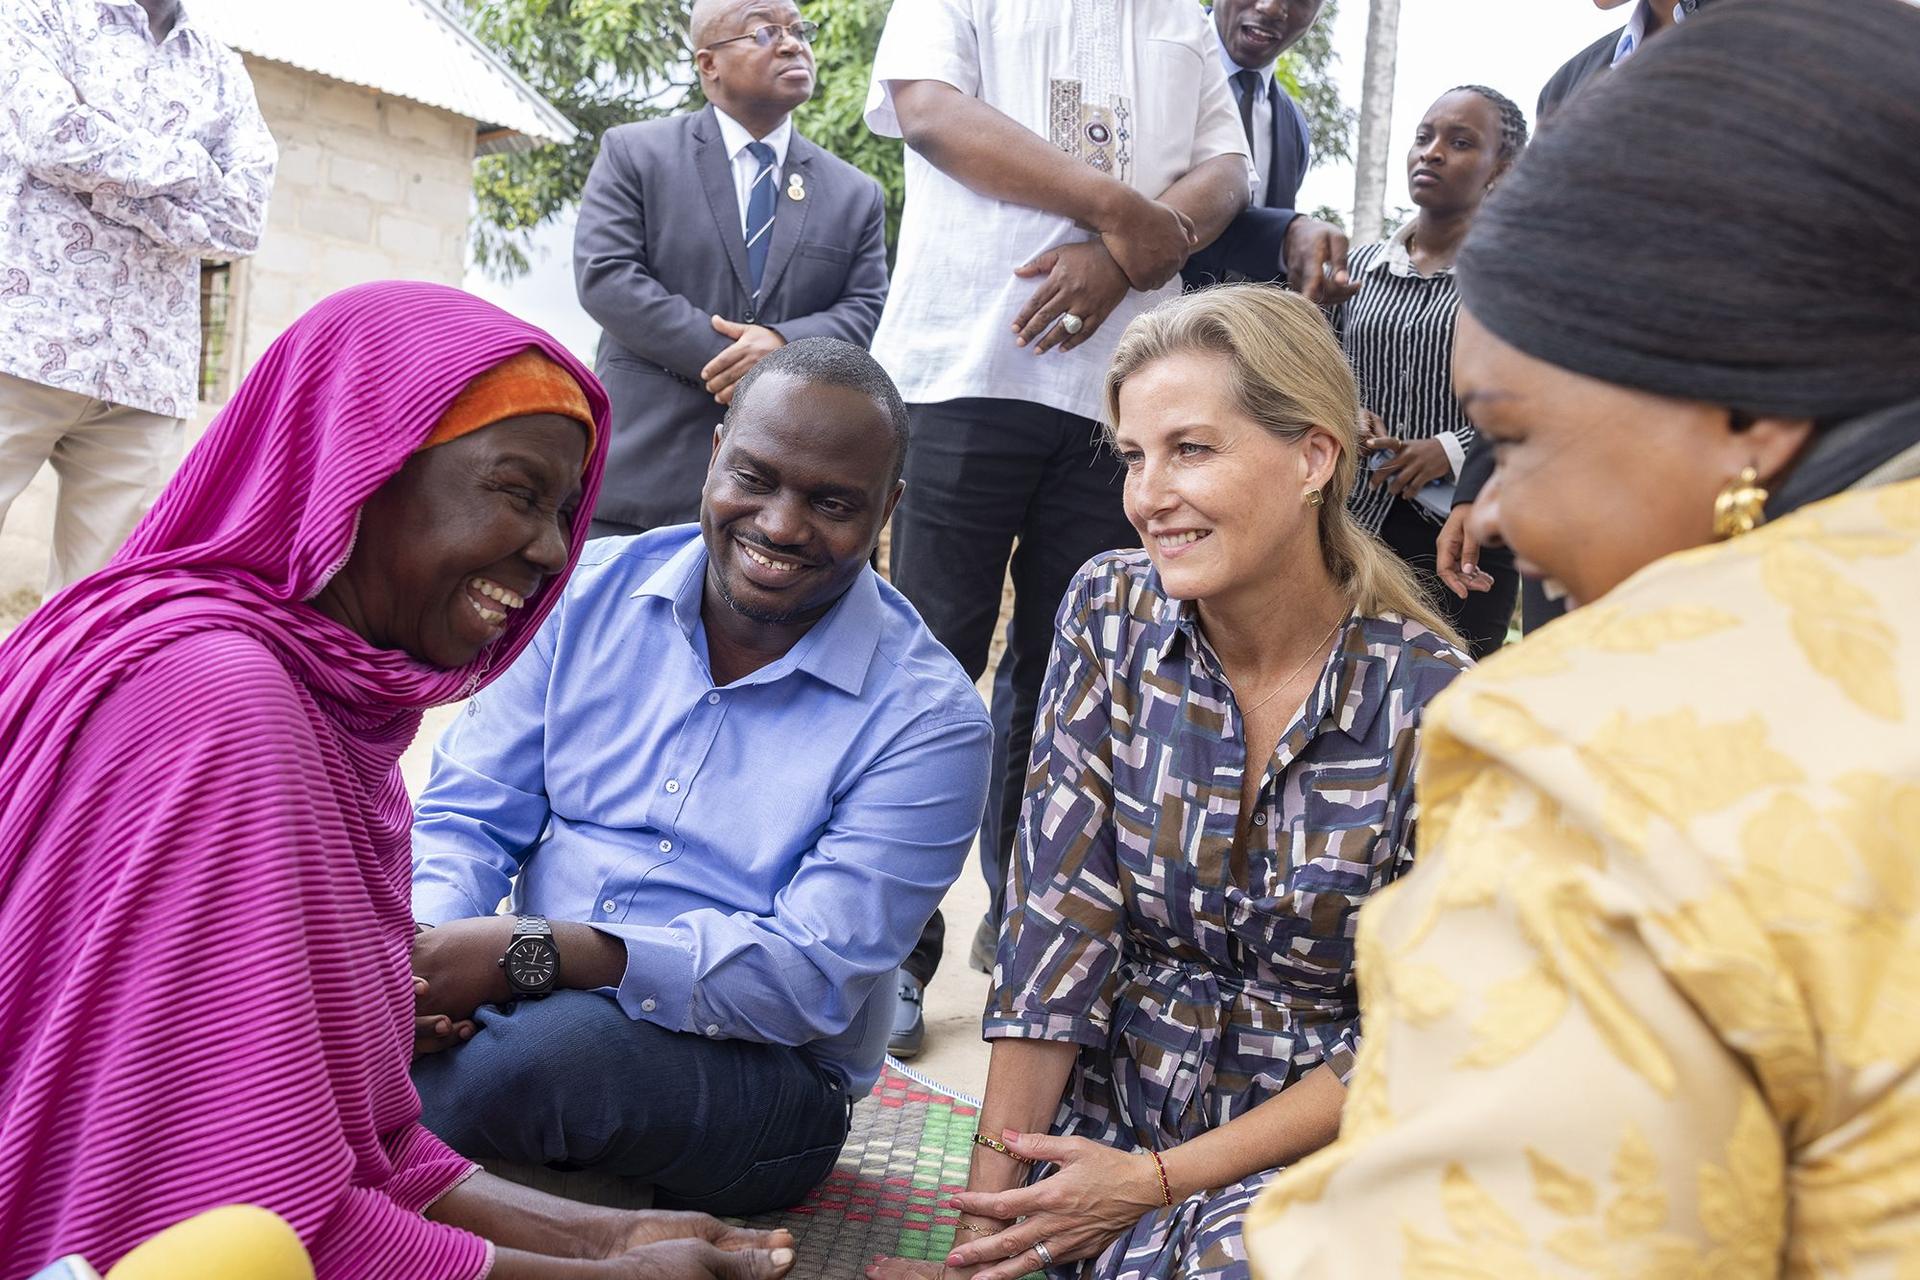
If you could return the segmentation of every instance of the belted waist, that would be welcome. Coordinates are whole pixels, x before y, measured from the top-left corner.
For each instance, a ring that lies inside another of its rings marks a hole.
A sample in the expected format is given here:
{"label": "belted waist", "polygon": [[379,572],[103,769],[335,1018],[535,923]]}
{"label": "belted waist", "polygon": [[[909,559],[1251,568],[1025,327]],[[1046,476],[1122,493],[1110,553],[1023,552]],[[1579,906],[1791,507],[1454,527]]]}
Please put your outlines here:
{"label": "belted waist", "polygon": [[[1311,991],[1260,976],[1223,971],[1207,964],[1156,957],[1128,957],[1117,967],[1108,1049],[1113,1061],[1116,1101],[1131,1112],[1144,1105],[1148,1112],[1125,1117],[1143,1140],[1186,1141],[1243,1109],[1241,1096],[1251,1089],[1260,1096],[1243,1100],[1253,1106],[1286,1084],[1305,1050],[1339,1039],[1333,1028],[1358,1016],[1352,998]],[[1223,1070],[1229,1079],[1233,1098],[1214,1098]],[[1313,1034],[1325,1026],[1331,1034]],[[1259,1089],[1262,1078],[1272,1087]]]}

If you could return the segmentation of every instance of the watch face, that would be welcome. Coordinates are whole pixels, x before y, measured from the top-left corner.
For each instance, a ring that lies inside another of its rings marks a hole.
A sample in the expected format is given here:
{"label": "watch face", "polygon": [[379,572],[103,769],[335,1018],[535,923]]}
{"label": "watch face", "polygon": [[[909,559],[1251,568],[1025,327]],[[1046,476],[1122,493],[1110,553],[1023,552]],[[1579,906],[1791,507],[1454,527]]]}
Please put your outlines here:
{"label": "watch face", "polygon": [[510,984],[521,993],[543,993],[553,986],[557,973],[557,954],[550,940],[541,936],[515,939],[508,947],[505,958],[505,967]]}

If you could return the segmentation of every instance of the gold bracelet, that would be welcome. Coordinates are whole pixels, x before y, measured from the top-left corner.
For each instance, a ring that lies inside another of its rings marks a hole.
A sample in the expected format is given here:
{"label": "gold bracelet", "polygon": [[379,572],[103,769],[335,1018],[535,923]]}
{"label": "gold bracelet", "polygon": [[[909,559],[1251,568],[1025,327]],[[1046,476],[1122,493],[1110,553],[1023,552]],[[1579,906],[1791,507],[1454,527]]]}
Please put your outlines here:
{"label": "gold bracelet", "polygon": [[1151,1157],[1156,1167],[1161,1192],[1163,1199],[1163,1206],[1171,1206],[1174,1202],[1170,1186],[1170,1182],[1164,1161],[1158,1152],[1148,1148],[1148,1153]]}
{"label": "gold bracelet", "polygon": [[999,1233],[998,1232],[961,1221],[955,1221],[956,1229],[980,1236],[991,1236]]}
{"label": "gold bracelet", "polygon": [[1013,1152],[1004,1141],[981,1132],[976,1132],[971,1139],[975,1145],[985,1147],[1022,1164],[1030,1165],[1035,1162]]}

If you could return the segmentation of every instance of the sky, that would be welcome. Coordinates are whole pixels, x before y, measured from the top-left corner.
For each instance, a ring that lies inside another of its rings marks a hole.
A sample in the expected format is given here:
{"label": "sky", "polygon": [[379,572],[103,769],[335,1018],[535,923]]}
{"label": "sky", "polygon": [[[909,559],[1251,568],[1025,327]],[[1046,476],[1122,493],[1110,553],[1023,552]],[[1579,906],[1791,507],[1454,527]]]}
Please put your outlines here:
{"label": "sky", "polygon": [[[1449,88],[1468,83],[1485,84],[1516,100],[1532,116],[1539,90],[1559,66],[1601,35],[1620,26],[1629,10],[1602,13],[1591,0],[1403,0],[1396,71],[1390,170],[1386,202],[1389,209],[1408,204],[1403,158],[1426,108]],[[549,330],[584,358],[591,358],[598,327],[580,310],[575,299],[571,269],[572,220],[568,216],[540,230],[529,255],[532,268],[525,278],[503,287],[475,271],[466,286]],[[1344,101],[1357,108],[1363,76],[1368,0],[1344,0],[1333,34],[1339,61],[1336,71]],[[1311,209],[1326,205],[1349,211],[1354,195],[1354,171],[1347,163],[1315,167],[1302,187],[1299,207]]]}

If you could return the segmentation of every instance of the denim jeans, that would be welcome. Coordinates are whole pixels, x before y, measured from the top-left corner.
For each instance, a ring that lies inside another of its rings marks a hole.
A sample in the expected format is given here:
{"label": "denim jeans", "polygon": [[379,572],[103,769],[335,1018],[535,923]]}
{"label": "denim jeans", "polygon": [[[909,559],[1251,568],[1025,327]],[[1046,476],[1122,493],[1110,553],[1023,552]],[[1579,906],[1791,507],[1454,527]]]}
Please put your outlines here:
{"label": "denim jeans", "polygon": [[563,990],[543,999],[482,1008],[475,1017],[481,1029],[464,1045],[416,1060],[411,1075],[423,1101],[423,1124],[468,1158],[599,1171],[652,1184],[656,1206],[744,1216],[794,1204],[830,1173],[848,1132],[848,1099],[840,1081],[797,1048],[674,1032],[627,1016],[607,995]]}

